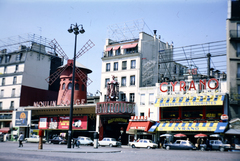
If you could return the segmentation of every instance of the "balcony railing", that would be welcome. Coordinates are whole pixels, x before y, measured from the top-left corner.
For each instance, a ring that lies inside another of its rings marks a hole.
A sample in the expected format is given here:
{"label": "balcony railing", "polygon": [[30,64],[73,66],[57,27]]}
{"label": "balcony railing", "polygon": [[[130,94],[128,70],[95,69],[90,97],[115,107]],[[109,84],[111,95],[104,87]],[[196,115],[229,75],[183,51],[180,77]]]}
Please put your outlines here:
{"label": "balcony railing", "polygon": [[240,40],[240,30],[230,30],[230,38],[239,38]]}

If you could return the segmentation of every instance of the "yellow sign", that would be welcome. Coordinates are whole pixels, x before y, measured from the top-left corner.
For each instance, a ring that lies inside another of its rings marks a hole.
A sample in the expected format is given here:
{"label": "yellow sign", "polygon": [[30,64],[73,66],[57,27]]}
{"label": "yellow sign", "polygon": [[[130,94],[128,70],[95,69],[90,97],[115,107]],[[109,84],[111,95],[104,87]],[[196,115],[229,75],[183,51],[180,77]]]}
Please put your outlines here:
{"label": "yellow sign", "polygon": [[158,127],[157,126],[156,131],[215,131],[217,128],[218,123],[160,123]]}
{"label": "yellow sign", "polygon": [[155,107],[168,107],[185,106],[204,106],[202,105],[208,106],[219,105],[223,105],[224,95],[210,95],[208,96],[186,96],[178,97],[180,96],[173,97],[164,97],[156,99],[155,103]]}

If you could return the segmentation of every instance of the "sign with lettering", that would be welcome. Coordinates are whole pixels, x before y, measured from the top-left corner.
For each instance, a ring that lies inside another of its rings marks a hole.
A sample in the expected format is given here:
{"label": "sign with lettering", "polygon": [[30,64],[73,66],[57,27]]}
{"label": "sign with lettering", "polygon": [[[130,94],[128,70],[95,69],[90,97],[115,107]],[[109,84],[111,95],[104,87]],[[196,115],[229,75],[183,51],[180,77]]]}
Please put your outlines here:
{"label": "sign with lettering", "polygon": [[42,129],[47,129],[48,127],[48,123],[47,119],[49,118],[46,117],[40,117],[39,120],[39,127],[37,128]]}
{"label": "sign with lettering", "polygon": [[148,117],[146,116],[131,116],[131,121],[138,120],[136,121],[144,120],[144,121],[148,119]]}
{"label": "sign with lettering", "polygon": [[135,114],[135,103],[129,102],[99,102],[98,104],[97,102],[96,109],[96,114],[128,114],[132,115]]}

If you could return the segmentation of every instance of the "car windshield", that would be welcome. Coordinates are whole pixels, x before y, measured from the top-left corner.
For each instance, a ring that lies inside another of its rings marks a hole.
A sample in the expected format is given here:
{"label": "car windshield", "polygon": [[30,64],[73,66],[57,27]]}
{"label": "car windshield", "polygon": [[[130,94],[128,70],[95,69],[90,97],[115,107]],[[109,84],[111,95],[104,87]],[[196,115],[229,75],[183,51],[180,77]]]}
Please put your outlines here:
{"label": "car windshield", "polygon": [[114,138],[110,139],[113,141],[116,141],[116,139]]}
{"label": "car windshield", "polygon": [[90,138],[86,138],[86,140],[92,140]]}
{"label": "car windshield", "polygon": [[151,139],[150,141],[149,139],[149,143],[152,143]]}

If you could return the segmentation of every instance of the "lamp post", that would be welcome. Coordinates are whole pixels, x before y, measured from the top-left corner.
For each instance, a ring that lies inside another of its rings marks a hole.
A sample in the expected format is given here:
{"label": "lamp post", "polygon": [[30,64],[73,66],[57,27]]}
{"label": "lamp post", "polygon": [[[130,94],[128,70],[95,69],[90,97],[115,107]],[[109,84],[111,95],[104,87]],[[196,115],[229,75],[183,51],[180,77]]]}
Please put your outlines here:
{"label": "lamp post", "polygon": [[[77,22],[74,26],[74,24],[71,24],[69,29],[68,30],[69,33],[72,33],[72,31],[75,35],[75,39],[74,54],[73,67],[72,78],[72,82],[71,99],[70,110],[69,123],[68,140],[68,148],[71,148],[72,132],[72,124],[73,110],[74,94],[74,90],[75,74],[75,69],[76,53],[77,36],[80,32],[82,34],[86,31],[84,30],[82,25],[78,25],[77,26]],[[81,26],[80,30],[79,28]]]}

